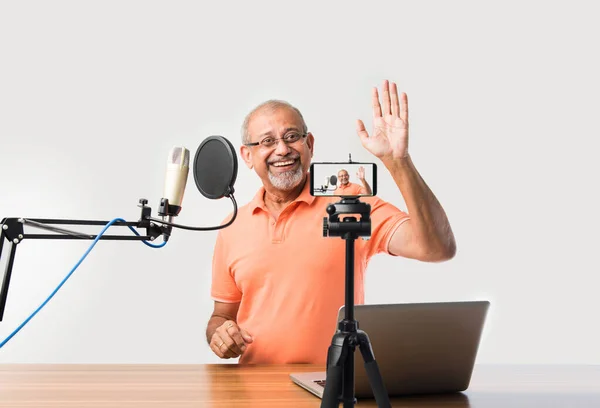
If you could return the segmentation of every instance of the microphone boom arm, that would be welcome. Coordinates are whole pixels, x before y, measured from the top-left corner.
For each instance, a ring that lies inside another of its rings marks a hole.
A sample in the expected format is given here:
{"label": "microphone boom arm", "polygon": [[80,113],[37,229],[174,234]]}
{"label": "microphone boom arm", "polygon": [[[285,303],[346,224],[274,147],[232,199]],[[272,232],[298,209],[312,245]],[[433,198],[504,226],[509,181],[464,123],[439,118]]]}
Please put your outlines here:
{"label": "microphone boom arm", "polygon": [[[2,260],[2,253],[5,238],[9,243],[8,256],[0,286],[0,322],[3,317],[17,245],[26,239],[72,239],[95,240],[98,235],[83,233],[53,226],[51,225],[70,225],[101,226],[106,225],[110,221],[85,220],[50,219],[4,218],[0,224],[0,260]],[[102,235],[98,240],[148,241],[152,241],[165,232],[166,228],[155,224],[150,220],[151,208],[145,205],[149,202],[145,199],[140,199],[141,217],[138,222],[128,222],[116,221],[113,226],[146,228],[146,235]],[[55,232],[58,234],[25,234],[23,225]]]}
{"label": "microphone boom arm", "polygon": [[[46,219],[12,218],[4,218],[0,224],[0,260],[2,260],[2,252],[5,238],[9,243],[8,258],[0,284],[0,323],[3,318],[17,245],[26,239],[65,239],[96,240],[97,235],[84,233],[54,226],[52,225],[69,225],[102,226],[107,225],[110,221],[88,220]],[[227,223],[214,227],[192,227],[180,225],[151,217],[151,208],[146,205],[148,200],[140,198],[141,216],[137,222],[115,221],[111,226],[118,226],[146,228],[146,235],[107,235],[102,235],[98,240],[141,241],[152,241],[161,235],[167,240],[173,227],[182,229],[198,231],[210,231],[224,228],[232,224],[237,215],[237,203],[232,193],[229,197],[232,201],[234,209],[231,219]],[[55,232],[55,234],[25,234],[23,225]]]}
{"label": "microphone boom arm", "polygon": [[[84,225],[88,226],[99,225],[105,225],[110,221],[80,220],[48,219],[5,218],[2,222],[3,228],[6,226],[6,238],[13,243],[17,244],[26,239],[88,239],[92,240],[96,239],[97,235],[89,234],[51,226],[52,224],[63,225]],[[150,232],[149,235],[143,236],[106,235],[100,236],[100,240],[153,240],[163,232],[159,230]],[[24,225],[56,232],[64,234],[26,234],[22,231]],[[123,226],[140,227],[140,222],[120,222],[116,221],[112,226]],[[155,229],[158,227],[152,224],[151,229]]]}

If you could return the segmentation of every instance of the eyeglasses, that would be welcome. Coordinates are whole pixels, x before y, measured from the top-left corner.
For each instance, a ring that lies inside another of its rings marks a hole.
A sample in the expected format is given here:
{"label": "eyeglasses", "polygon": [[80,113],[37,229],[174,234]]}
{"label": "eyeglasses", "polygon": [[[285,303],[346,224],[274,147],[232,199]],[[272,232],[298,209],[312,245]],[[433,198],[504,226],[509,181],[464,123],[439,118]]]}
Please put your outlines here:
{"label": "eyeglasses", "polygon": [[267,137],[258,142],[246,143],[245,146],[259,146],[259,145],[263,148],[268,149],[274,147],[280,139],[287,145],[291,145],[297,142],[300,142],[299,145],[302,145],[306,139],[308,133],[300,133],[292,131],[286,134],[281,138]]}

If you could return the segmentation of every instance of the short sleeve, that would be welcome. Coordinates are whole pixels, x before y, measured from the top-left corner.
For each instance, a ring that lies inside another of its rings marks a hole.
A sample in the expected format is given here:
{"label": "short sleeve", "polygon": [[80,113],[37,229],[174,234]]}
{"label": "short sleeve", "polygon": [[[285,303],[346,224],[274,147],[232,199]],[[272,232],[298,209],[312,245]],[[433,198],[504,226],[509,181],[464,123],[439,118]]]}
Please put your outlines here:
{"label": "short sleeve", "polygon": [[[368,202],[371,206],[371,236],[366,246],[368,258],[379,253],[386,253],[392,255],[389,251],[389,243],[394,233],[401,224],[409,220],[409,215],[395,206],[377,197],[371,197]],[[367,202],[367,198],[363,201]]]}
{"label": "short sleeve", "polygon": [[228,259],[227,241],[222,229],[218,234],[213,255],[212,272],[211,297],[216,301],[227,303],[236,303],[241,301],[242,294],[238,288],[232,274]]}

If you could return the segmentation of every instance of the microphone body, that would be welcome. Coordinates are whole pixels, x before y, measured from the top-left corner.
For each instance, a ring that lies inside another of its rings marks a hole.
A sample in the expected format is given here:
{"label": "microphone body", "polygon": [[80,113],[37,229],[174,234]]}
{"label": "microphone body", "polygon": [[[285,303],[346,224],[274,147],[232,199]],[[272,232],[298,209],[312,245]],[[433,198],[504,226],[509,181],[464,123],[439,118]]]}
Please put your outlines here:
{"label": "microphone body", "polygon": [[174,207],[171,211],[167,211],[167,215],[178,215],[179,211],[180,211],[189,172],[189,151],[183,147],[174,147],[170,152],[168,161],[164,187],[164,193],[163,198],[167,198],[169,206]]}
{"label": "microphone body", "polygon": [[[180,213],[189,171],[189,166],[190,152],[184,147],[173,147],[169,154],[166,171],[163,197],[160,202],[158,210],[158,214],[164,217],[168,217],[168,222],[172,222],[172,217],[176,216]],[[169,227],[163,236],[165,242],[170,235],[171,227]]]}

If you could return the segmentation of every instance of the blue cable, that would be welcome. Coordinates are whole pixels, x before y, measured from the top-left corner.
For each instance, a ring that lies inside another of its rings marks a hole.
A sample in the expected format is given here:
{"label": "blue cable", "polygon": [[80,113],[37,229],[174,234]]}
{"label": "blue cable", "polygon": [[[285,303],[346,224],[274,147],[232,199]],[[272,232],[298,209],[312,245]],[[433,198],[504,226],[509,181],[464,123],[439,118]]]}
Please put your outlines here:
{"label": "blue cable", "polygon": [[[148,243],[148,242],[144,240],[143,243],[148,246],[154,248],[160,248],[166,245],[167,241],[164,241],[160,244],[156,244]],[[140,235],[133,227],[129,226],[128,226],[130,230],[134,232],[135,235],[140,236]],[[125,221],[121,219],[115,219],[111,221],[111,223],[117,221]],[[111,225],[110,223],[106,225],[108,226],[107,227]],[[102,233],[104,232],[103,230]]]}
{"label": "blue cable", "polygon": [[[56,288],[40,306],[19,326],[4,340],[0,344],[0,349],[15,335],[44,307],[46,305],[80,265],[90,252],[107,229],[118,221],[126,222],[120,218],[115,218],[109,222],[97,236],[84,254],[63,280]],[[145,244],[153,248],[160,248],[164,246],[167,241],[157,245],[142,241]],[[130,226],[128,226],[137,236],[141,236],[135,229]]]}

